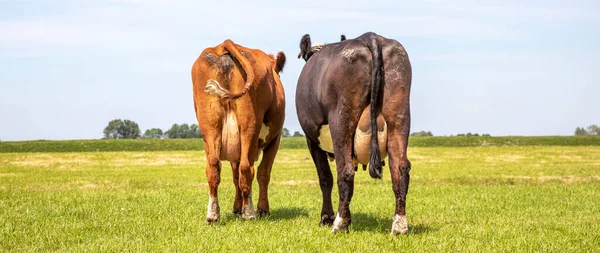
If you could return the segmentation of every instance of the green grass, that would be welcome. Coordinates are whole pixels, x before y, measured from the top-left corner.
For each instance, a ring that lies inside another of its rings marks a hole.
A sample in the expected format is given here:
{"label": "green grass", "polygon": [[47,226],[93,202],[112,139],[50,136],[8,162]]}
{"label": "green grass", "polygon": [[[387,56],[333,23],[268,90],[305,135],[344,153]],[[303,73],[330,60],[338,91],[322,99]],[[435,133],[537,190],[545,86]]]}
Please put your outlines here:
{"label": "green grass", "polygon": [[[144,139],[136,139],[134,140],[78,140],[56,141],[41,140],[33,141],[5,142],[0,142],[0,153],[27,152],[96,152],[119,151],[160,151],[183,150],[203,150],[203,142],[199,139],[164,139],[160,140]],[[600,146],[600,136],[527,136],[479,137],[454,136],[456,137],[409,137],[409,147],[465,147],[488,146]],[[307,149],[305,138],[303,137],[282,138],[281,148],[286,149]]]}
{"label": "green grass", "polygon": [[[204,151],[118,152],[6,153],[0,153],[0,251],[121,251],[302,252],[357,252],[512,251],[599,252],[600,246],[600,147],[523,146],[454,148],[442,147],[415,147],[408,151],[413,165],[407,208],[410,234],[403,236],[389,235],[394,207],[389,171],[385,171],[383,181],[373,180],[362,170],[357,171],[354,197],[351,204],[353,221],[350,234],[330,234],[330,228],[318,226],[321,198],[316,173],[306,149],[280,149],[273,171],[270,192],[271,217],[247,222],[231,215],[234,193],[229,164],[223,166],[220,190],[221,222],[211,225],[205,224],[208,191],[204,174]],[[334,190],[334,205],[337,206],[337,190]],[[255,204],[259,194],[254,194]]]}

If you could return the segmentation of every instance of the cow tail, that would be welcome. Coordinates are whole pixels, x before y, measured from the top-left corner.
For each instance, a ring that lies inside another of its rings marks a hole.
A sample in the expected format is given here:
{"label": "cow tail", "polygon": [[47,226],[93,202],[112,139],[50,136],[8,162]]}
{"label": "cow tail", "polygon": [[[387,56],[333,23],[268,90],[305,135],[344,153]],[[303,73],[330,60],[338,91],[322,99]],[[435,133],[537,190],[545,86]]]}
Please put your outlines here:
{"label": "cow tail", "polygon": [[369,173],[371,177],[381,179],[382,175],[382,162],[378,142],[378,134],[377,119],[382,107],[382,93],[384,87],[383,68],[382,44],[380,38],[372,38],[369,46],[372,56],[372,79],[370,103],[371,139],[370,152]]}
{"label": "cow tail", "polygon": [[223,97],[225,98],[232,99],[236,99],[246,94],[251,87],[254,81],[254,71],[252,65],[246,57],[244,57],[237,47],[232,41],[228,39],[223,42],[224,47],[233,57],[239,61],[242,67],[246,74],[246,83],[243,89],[240,93],[234,94],[228,94]]}

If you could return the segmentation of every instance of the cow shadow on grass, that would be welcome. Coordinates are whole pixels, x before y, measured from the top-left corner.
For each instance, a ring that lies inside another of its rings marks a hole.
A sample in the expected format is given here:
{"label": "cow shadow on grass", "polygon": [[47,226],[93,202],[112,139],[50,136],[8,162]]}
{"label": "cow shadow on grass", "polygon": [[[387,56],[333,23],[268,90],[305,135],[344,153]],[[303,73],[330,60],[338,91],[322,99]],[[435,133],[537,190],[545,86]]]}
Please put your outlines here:
{"label": "cow shadow on grass", "polygon": [[[261,220],[280,221],[289,220],[301,217],[308,217],[309,215],[308,211],[304,208],[292,207],[284,207],[282,208],[271,209],[270,215],[266,217],[257,217],[256,220]],[[223,226],[230,222],[241,221],[247,221],[238,216],[237,216],[232,213],[228,213],[219,221],[210,225],[217,226]]]}
{"label": "cow shadow on grass", "polygon": [[309,215],[307,209],[296,207],[284,207],[280,208],[272,209],[269,217],[267,218],[270,220],[277,221],[284,220],[288,220],[295,219],[301,217],[308,217]]}
{"label": "cow shadow on grass", "polygon": [[[385,233],[390,233],[392,224],[392,217],[377,217],[371,214],[359,213],[352,213],[352,219],[351,230],[358,231],[371,231]],[[408,235],[415,235],[424,234],[432,232],[439,230],[438,229],[425,224],[410,224],[409,220],[409,228]]]}

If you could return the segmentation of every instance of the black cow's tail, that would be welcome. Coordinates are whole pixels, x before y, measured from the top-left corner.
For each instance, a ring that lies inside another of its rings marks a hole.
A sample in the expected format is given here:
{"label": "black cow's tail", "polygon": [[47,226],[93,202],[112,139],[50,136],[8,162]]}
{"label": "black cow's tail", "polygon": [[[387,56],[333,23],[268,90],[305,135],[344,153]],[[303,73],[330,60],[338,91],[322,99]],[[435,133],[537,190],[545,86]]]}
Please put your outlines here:
{"label": "black cow's tail", "polygon": [[383,68],[382,43],[379,37],[372,37],[368,46],[372,55],[372,79],[370,103],[371,138],[370,153],[369,172],[371,177],[381,179],[382,177],[382,159],[379,151],[377,119],[380,112],[381,113],[383,96],[382,96],[384,85]]}

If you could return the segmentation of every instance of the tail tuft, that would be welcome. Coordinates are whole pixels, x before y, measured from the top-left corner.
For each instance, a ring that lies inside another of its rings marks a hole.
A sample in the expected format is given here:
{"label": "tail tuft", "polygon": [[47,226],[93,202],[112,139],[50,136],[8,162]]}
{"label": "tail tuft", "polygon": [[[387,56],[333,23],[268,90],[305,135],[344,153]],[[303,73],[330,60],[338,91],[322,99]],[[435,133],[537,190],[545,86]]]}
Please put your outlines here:
{"label": "tail tuft", "polygon": [[279,52],[276,56],[274,69],[276,73],[278,73],[282,72],[283,69],[286,62],[286,57],[284,53],[283,52]]}

